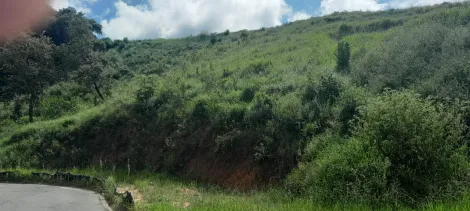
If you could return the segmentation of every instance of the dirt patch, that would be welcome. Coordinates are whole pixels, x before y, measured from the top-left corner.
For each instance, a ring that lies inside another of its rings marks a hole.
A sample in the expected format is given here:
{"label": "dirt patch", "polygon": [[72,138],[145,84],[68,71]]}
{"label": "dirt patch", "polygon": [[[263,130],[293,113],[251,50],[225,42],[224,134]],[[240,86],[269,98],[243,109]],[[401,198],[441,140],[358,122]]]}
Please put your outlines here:
{"label": "dirt patch", "polygon": [[123,187],[119,187],[117,188],[117,192],[123,194],[121,193],[125,193],[127,191],[131,193],[134,201],[136,203],[140,203],[144,202],[144,198],[142,193],[136,188],[133,186],[125,186]]}
{"label": "dirt patch", "polygon": [[254,164],[249,161],[239,161],[229,162],[219,161],[202,157],[197,156],[196,158],[192,159],[189,163],[187,168],[189,172],[187,172],[190,177],[207,182],[216,184],[226,188],[230,188],[243,190],[247,190],[258,187],[259,181],[260,169]]}

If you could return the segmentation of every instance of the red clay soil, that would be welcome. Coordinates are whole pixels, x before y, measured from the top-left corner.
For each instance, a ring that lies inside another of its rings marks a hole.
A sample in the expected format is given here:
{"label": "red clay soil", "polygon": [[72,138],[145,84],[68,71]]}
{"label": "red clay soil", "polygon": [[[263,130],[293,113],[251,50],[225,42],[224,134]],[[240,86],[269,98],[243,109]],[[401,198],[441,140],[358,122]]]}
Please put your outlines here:
{"label": "red clay soil", "polygon": [[[263,186],[262,177],[262,172],[257,163],[252,161],[241,155],[237,158],[216,160],[204,155],[199,152],[195,153],[185,165],[184,171],[188,177],[205,182],[218,185],[224,188],[243,190],[248,190]],[[97,142],[107,146],[107,150],[98,150],[95,154],[92,161],[95,165],[102,162],[106,165],[111,163],[125,165],[126,160],[125,155],[128,145],[129,140],[139,136],[138,132],[130,127],[123,126],[119,130],[113,129],[109,131],[103,131],[97,135],[96,140],[102,140]],[[189,140],[199,140],[198,145],[199,149],[209,148],[215,138],[210,135],[213,135],[211,126],[208,126],[193,132],[191,136],[186,138]],[[152,161],[152,165],[158,165],[160,161]],[[163,137],[158,137],[157,140],[164,140]],[[154,145],[157,141],[152,141]]]}
{"label": "red clay soil", "polygon": [[258,167],[254,164],[247,160],[238,162],[236,161],[229,162],[210,159],[203,156],[197,156],[190,161],[187,167],[187,171],[188,175],[202,181],[214,184],[220,185],[221,187],[234,189],[245,190],[256,188],[260,181],[259,180],[260,171]]}

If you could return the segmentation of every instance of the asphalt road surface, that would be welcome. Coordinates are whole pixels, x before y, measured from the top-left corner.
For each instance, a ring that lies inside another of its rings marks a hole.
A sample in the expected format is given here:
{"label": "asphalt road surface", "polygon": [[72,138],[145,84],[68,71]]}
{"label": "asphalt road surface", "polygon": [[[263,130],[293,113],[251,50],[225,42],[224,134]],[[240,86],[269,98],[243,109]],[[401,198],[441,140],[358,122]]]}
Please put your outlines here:
{"label": "asphalt road surface", "polygon": [[111,210],[102,196],[90,191],[72,188],[53,186],[25,184],[0,184],[0,211],[109,211]]}

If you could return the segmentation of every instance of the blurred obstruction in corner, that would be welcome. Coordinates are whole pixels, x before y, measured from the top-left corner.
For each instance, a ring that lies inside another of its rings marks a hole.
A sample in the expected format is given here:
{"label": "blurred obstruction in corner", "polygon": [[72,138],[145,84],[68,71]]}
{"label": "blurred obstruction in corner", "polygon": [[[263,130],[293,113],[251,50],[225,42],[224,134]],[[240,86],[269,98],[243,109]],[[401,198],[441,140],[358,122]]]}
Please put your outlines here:
{"label": "blurred obstruction in corner", "polygon": [[8,40],[15,38],[15,37],[25,33],[37,32],[45,27],[45,26],[53,17],[54,11],[49,5],[49,0],[0,0],[0,43],[3,43]]}

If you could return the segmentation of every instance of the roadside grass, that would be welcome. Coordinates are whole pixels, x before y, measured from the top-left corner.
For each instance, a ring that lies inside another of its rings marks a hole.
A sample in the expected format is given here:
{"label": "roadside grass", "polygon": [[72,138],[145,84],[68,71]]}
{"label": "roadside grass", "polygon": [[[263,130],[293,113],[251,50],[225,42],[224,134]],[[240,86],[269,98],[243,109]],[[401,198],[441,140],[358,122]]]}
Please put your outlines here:
{"label": "roadside grass", "polygon": [[[470,193],[465,195],[463,199],[457,201],[433,202],[424,205],[420,208],[414,209],[403,207],[398,208],[388,207],[373,207],[353,203],[349,204],[341,204],[325,206],[315,203],[308,199],[304,198],[299,198],[295,199],[287,195],[284,191],[279,188],[272,188],[264,190],[243,192],[234,190],[223,189],[213,185],[204,184],[189,180],[181,179],[160,173],[142,172],[128,174],[126,170],[98,170],[101,168],[90,168],[88,169],[72,169],[62,172],[67,172],[92,176],[104,179],[108,182],[114,183],[118,186],[118,190],[129,190],[133,195],[135,202],[135,206],[130,210],[141,211],[174,211],[181,210],[204,211],[272,211],[270,210],[279,211],[318,210],[318,211],[329,210],[337,211],[344,210],[358,211],[377,210],[401,210],[405,211],[409,210],[432,211],[461,211],[470,210]],[[54,170],[26,169],[0,169],[0,171],[19,171],[21,175],[30,175],[33,172],[41,172],[54,173]],[[53,184],[54,185],[67,185],[61,183]],[[28,183],[34,183],[34,181],[25,181]],[[23,179],[27,180],[26,176]]]}

